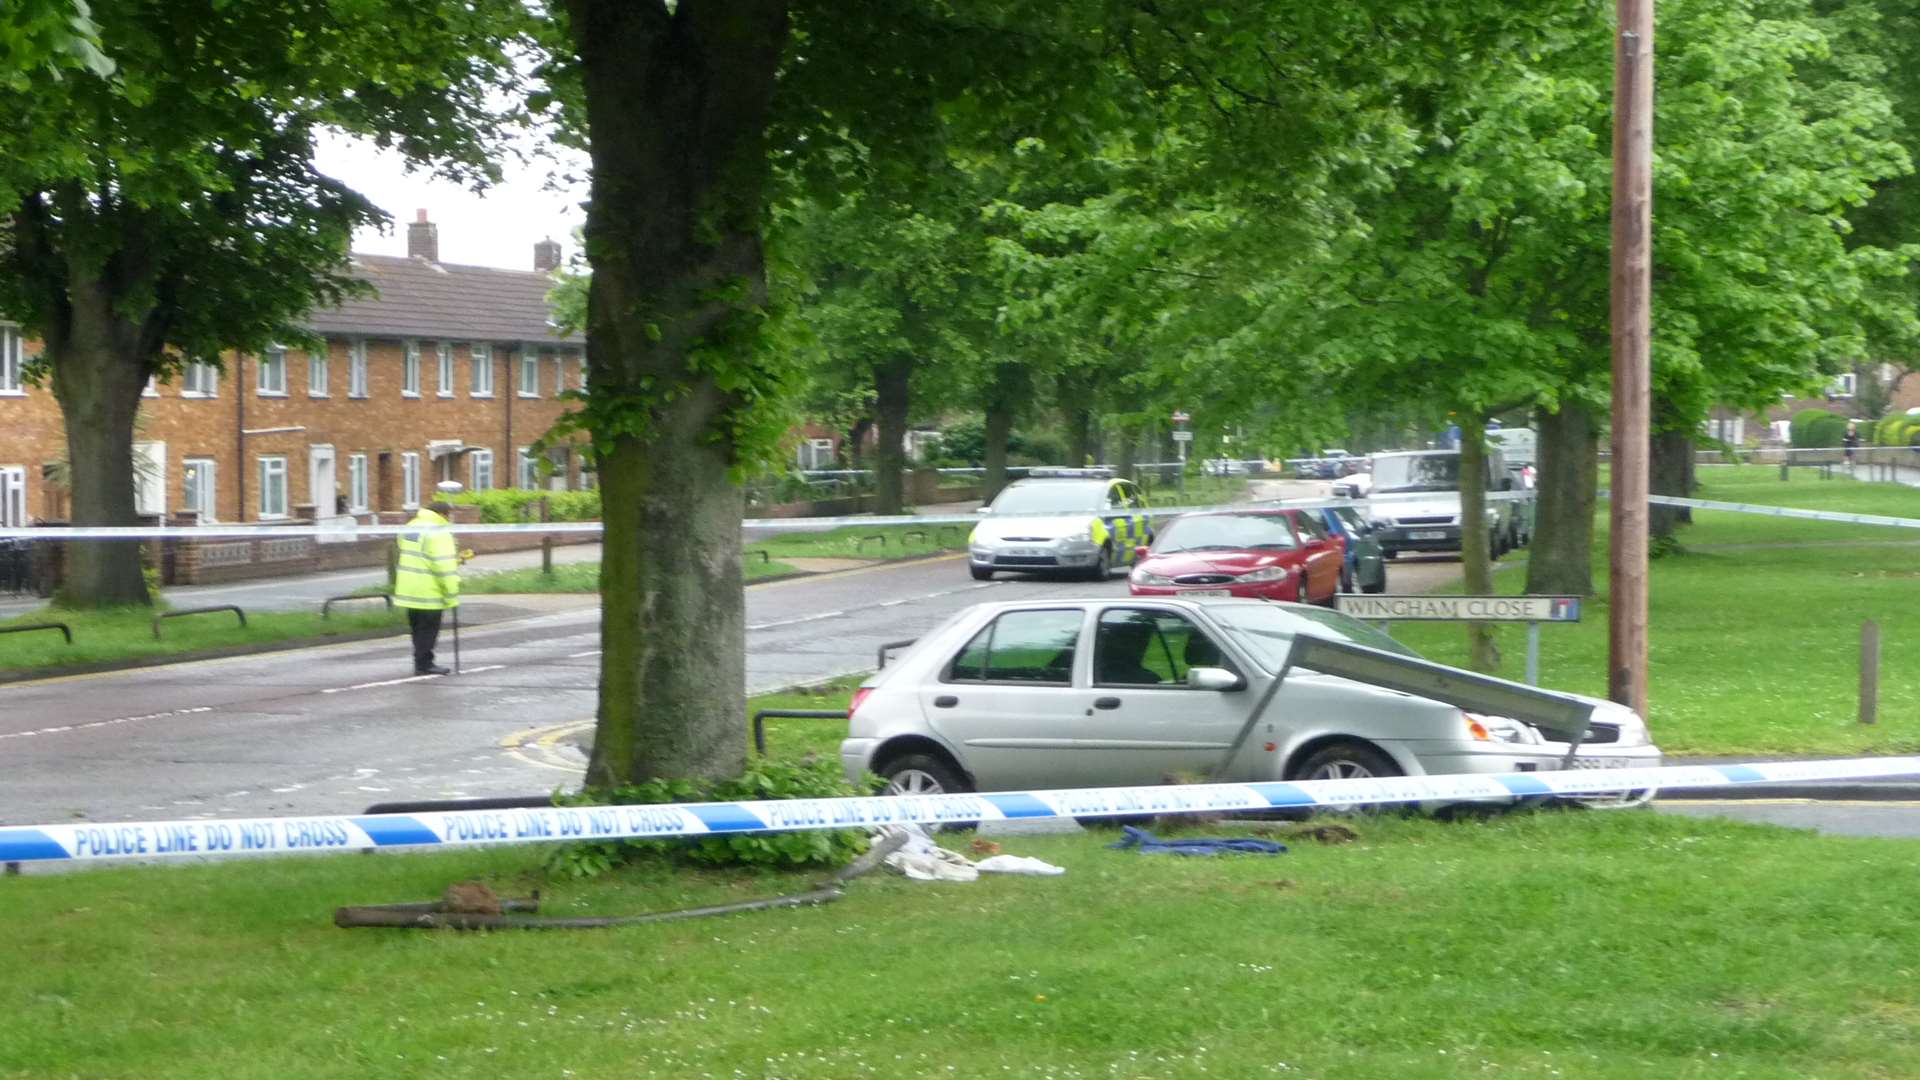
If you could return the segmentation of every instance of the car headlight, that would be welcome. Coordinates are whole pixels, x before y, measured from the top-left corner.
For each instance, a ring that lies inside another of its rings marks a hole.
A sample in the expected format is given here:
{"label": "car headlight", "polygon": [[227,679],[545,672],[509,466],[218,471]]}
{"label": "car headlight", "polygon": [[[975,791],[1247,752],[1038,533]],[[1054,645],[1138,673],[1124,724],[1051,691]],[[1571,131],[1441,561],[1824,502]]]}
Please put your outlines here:
{"label": "car headlight", "polygon": [[1097,547],[1089,537],[1063,537],[1053,542],[1056,548],[1063,551],[1092,551]]}
{"label": "car headlight", "polygon": [[1276,565],[1254,570],[1238,576],[1237,580],[1250,583],[1283,580],[1291,574],[1291,568]]}
{"label": "car headlight", "polygon": [[1129,574],[1129,579],[1133,584],[1158,586],[1174,584],[1174,579],[1170,576],[1152,573],[1140,568],[1136,568]]}
{"label": "car headlight", "polygon": [[1475,741],[1500,742],[1528,745],[1538,745],[1544,741],[1538,730],[1529,725],[1504,717],[1482,717],[1471,713],[1461,712],[1470,735]]}

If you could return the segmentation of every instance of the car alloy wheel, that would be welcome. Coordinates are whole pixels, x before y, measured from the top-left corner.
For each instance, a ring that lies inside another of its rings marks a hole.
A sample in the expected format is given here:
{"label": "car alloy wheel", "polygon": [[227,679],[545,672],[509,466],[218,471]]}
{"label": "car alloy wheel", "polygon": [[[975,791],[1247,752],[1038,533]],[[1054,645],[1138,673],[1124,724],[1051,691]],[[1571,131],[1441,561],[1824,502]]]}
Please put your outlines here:
{"label": "car alloy wheel", "polygon": [[926,795],[964,793],[972,788],[954,768],[939,758],[929,754],[906,754],[885,764],[879,771],[885,782],[880,794],[889,795]]}
{"label": "car alloy wheel", "polygon": [[[1330,744],[1315,752],[1295,769],[1291,778],[1297,780],[1337,780],[1400,776],[1405,774],[1393,760],[1382,752],[1363,743],[1342,741]],[[1390,813],[1399,807],[1364,805],[1349,807],[1316,807],[1319,813],[1362,814]]]}

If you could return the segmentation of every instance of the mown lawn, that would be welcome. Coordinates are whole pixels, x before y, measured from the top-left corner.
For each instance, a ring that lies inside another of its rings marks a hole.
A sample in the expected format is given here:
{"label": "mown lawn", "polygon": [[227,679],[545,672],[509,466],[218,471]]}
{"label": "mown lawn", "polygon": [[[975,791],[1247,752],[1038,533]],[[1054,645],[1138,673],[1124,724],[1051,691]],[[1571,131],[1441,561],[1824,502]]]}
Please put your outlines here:
{"label": "mown lawn", "polygon": [[[510,570],[464,574],[461,583],[462,594],[577,593],[598,593],[600,564],[595,562],[556,563],[551,574],[543,572],[539,567],[525,567]],[[793,566],[771,560],[765,561],[755,558],[744,563],[746,581],[795,573]],[[385,592],[385,586],[376,586],[361,591],[372,593]]]}
{"label": "mown lawn", "polygon": [[590,882],[542,879],[532,848],[33,874],[4,882],[8,929],[1,934],[0,1077],[242,1078],[1023,1077],[1597,1077],[1881,1078],[1920,1075],[1920,924],[1909,917],[1919,880],[1912,841],[1850,839],[1631,812],[1542,814],[1448,824],[1412,819],[1362,823],[1356,844],[1298,844],[1290,855],[1181,860],[1106,850],[1112,832],[1001,839],[1005,849],[1067,867],[1064,878],[987,878],[970,885],[927,885],[876,874],[834,906],[600,931],[467,933],[334,929],[334,905],[434,898],[452,880],[485,878],[504,895],[540,889],[548,913],[625,913],[768,895],[804,887],[811,874],[689,870],[658,861]]}
{"label": "mown lawn", "polygon": [[74,641],[70,646],[56,630],[0,634],[0,671],[18,671],[70,665],[117,662],[187,653],[200,650],[295,641],[324,642],[330,638],[376,630],[405,631],[404,615],[363,604],[339,608],[326,620],[316,612],[248,612],[246,626],[241,628],[231,611],[165,619],[159,640],[154,639],[151,619],[165,608],[113,609],[94,611],[75,611],[50,607],[0,621],[0,627],[54,621],[69,624]]}
{"label": "mown lawn", "polygon": [[[1671,754],[1834,754],[1920,750],[1920,531],[1703,511],[1679,534],[1683,550],[1653,561],[1650,596],[1650,718],[1656,740]],[[1783,484],[1775,467],[1703,468],[1701,498],[1920,518],[1920,490],[1843,478],[1823,480],[1801,469]],[[1605,516],[1596,533],[1595,580],[1603,595],[1588,601],[1581,625],[1542,628],[1542,679],[1547,686],[1604,696],[1607,637]],[[1880,722],[1870,728],[1857,723],[1860,627],[1869,618],[1882,627]],[[1433,659],[1462,664],[1467,656],[1462,628],[1443,624],[1399,624],[1393,634]],[[1524,672],[1525,631],[1519,627],[1500,630],[1504,674],[1516,678]],[[1495,575],[1497,589],[1513,594],[1524,587],[1524,570],[1516,568]]]}

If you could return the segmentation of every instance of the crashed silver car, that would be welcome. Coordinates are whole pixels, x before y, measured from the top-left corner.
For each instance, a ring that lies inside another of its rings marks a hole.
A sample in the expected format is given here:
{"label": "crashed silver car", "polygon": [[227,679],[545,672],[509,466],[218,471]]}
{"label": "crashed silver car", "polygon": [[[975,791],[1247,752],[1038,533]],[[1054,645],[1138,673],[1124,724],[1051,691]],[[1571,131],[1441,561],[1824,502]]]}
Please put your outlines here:
{"label": "crashed silver car", "polygon": [[[1616,703],[1544,691],[1423,661],[1390,637],[1344,614],[1310,606],[1254,600],[1137,597],[988,603],[965,608],[856,691],[840,756],[849,778],[877,773],[896,794],[1159,784],[1170,780],[1260,781],[1658,766],[1662,758],[1639,715]],[[1594,802],[1620,804],[1642,801],[1646,793],[1624,793]]]}

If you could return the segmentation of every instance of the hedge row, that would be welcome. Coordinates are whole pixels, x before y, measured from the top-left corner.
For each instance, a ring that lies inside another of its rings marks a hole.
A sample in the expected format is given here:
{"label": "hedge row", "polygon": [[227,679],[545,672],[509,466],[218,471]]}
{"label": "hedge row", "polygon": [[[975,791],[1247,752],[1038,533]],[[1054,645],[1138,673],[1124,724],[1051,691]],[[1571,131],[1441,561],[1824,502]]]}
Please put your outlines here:
{"label": "hedge row", "polygon": [[594,521],[600,519],[600,496],[598,491],[543,491],[531,489],[500,489],[455,495],[449,501],[459,504],[480,506],[482,524],[512,524],[540,520],[539,504],[543,499],[549,503],[549,521]]}

